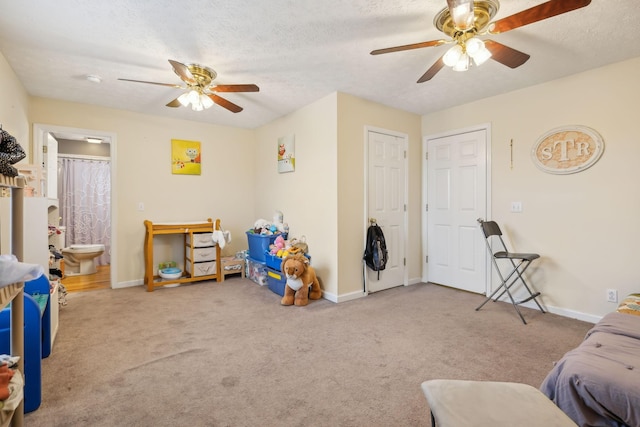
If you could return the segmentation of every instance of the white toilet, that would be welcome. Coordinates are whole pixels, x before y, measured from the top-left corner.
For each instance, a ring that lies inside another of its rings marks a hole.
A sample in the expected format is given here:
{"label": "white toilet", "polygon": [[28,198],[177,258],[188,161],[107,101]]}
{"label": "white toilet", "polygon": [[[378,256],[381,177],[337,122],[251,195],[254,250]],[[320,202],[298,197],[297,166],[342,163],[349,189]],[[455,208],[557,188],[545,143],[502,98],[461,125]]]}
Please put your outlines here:
{"label": "white toilet", "polygon": [[94,259],[104,253],[105,247],[103,244],[74,244],[61,250],[65,263],[65,275],[71,276],[80,275],[84,275],[96,273],[96,267]]}

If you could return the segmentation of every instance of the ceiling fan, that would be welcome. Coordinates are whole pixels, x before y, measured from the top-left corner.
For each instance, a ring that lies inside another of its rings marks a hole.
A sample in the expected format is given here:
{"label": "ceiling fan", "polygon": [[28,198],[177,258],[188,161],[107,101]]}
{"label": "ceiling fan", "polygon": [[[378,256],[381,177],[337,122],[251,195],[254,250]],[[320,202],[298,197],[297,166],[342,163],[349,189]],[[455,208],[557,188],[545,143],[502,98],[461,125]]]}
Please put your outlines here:
{"label": "ceiling fan", "polygon": [[375,50],[370,53],[374,55],[456,43],[433,64],[416,82],[420,83],[430,80],[446,65],[457,71],[466,71],[471,64],[480,65],[490,58],[511,68],[517,68],[529,59],[530,55],[489,39],[481,40],[478,36],[496,35],[536,22],[590,5],[591,0],[551,0],[496,21],[491,22],[499,8],[499,0],[447,0],[448,6],[440,11],[434,18],[434,26],[450,38],[449,40],[441,39]]}
{"label": "ceiling fan", "polygon": [[118,80],[165,86],[187,90],[183,94],[166,104],[167,107],[176,108],[182,106],[186,107],[190,105],[194,111],[200,111],[211,107],[215,103],[225,108],[234,113],[240,112],[244,109],[213,92],[259,92],[259,87],[254,84],[212,85],[212,81],[217,77],[217,73],[209,67],[196,64],[184,64],[174,60],[169,60],[175,73],[179,76],[186,86],[182,86],[177,84],[152,82],[119,78]]}

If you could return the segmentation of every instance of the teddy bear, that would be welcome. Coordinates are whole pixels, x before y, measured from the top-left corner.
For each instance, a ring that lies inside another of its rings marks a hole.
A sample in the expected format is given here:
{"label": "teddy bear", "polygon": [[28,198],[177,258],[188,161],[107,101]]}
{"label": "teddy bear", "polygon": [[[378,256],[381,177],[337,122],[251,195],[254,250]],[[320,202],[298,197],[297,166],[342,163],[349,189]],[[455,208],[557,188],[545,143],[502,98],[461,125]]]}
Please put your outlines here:
{"label": "teddy bear", "polygon": [[291,305],[304,306],[308,304],[309,299],[314,300],[320,299],[322,295],[322,291],[317,277],[314,268],[310,266],[309,259],[299,252],[299,254],[289,255],[283,259],[281,266],[281,270],[286,278],[286,283],[284,291],[284,295],[281,301],[281,305]]}

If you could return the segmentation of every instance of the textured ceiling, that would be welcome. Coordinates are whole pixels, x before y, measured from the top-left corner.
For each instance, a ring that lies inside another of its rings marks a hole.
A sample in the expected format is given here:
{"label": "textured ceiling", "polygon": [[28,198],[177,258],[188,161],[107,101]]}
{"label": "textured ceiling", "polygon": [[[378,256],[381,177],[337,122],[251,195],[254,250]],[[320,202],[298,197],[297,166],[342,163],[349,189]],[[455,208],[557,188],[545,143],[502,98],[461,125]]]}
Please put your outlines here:
{"label": "textured ceiling", "polygon": [[[446,0],[323,0],[254,0],[236,1],[188,0],[115,0],[107,1],[65,0],[0,0],[0,49],[30,95],[136,111],[144,113],[245,128],[255,128],[298,109],[337,90],[419,115],[521,88],[640,55],[640,44],[633,29],[640,20],[640,8],[635,0],[594,0],[585,8],[491,37],[496,41],[530,54],[532,59],[515,70],[493,61],[461,73],[445,68],[430,81],[417,85],[418,78],[448,49],[444,46],[372,56],[370,50],[443,38],[433,24],[433,16],[446,5]],[[221,95],[245,109],[236,115],[217,105],[198,113],[186,108],[171,109],[164,105],[182,93],[179,89],[116,80],[122,78],[180,84],[167,59],[209,66],[218,72],[217,84],[257,83],[260,93],[226,93]],[[496,20],[541,3],[537,0],[503,0]],[[87,75],[99,75],[103,81],[98,84],[86,80]]]}

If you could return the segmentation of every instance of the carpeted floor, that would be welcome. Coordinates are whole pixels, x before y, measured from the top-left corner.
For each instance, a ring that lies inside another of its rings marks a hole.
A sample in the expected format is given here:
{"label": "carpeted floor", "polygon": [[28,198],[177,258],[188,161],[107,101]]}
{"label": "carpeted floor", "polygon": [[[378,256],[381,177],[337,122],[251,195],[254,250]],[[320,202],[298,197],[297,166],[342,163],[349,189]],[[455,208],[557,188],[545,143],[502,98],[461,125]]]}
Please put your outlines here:
{"label": "carpeted floor", "polygon": [[26,415],[25,425],[33,426],[430,426],[428,409],[419,385],[432,377],[523,382],[538,387],[556,359],[580,343],[591,324],[523,308],[528,324],[524,326],[509,303],[489,303],[478,313],[474,309],[484,297],[431,284],[395,288],[339,305],[325,300],[313,301],[306,307],[281,307],[278,295],[245,279],[233,278],[221,283],[208,282],[157,290],[149,294],[141,287],[68,294],[68,305],[61,307],[59,332],[51,355],[43,361],[42,403],[39,409]]}

